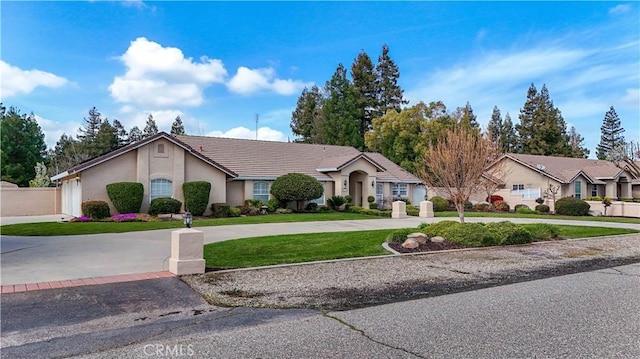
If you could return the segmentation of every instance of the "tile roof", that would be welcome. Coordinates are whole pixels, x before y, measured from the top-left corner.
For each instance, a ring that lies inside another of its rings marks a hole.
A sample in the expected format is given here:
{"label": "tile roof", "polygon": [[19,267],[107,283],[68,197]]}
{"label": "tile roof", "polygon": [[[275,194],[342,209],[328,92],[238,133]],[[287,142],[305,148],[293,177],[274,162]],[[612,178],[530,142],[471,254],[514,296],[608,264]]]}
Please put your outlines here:
{"label": "tile roof", "polygon": [[537,171],[539,165],[544,166],[544,173],[549,176],[563,183],[570,183],[581,173],[595,184],[604,183],[602,180],[611,179],[616,179],[623,171],[617,167],[611,161],[578,158],[560,157],[536,155],[516,154],[507,154],[504,156]]}
{"label": "tile roof", "polygon": [[339,169],[360,158],[364,158],[378,168],[377,176],[380,180],[420,182],[417,178],[379,154],[373,153],[363,153],[352,147],[343,146],[252,140],[197,136],[176,136],[180,140],[209,158],[223,164],[232,171],[238,174],[239,179],[263,178],[269,179],[293,172],[305,174],[321,180],[327,180],[331,179],[327,174],[317,171]]}

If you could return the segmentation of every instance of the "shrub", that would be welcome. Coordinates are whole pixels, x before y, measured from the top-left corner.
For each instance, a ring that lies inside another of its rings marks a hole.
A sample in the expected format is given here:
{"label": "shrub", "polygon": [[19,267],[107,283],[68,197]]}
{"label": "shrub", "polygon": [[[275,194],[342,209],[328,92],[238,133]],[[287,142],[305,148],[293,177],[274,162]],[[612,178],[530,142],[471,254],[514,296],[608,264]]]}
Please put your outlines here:
{"label": "shrub", "polygon": [[494,209],[497,211],[505,212],[509,212],[510,208],[510,207],[507,202],[499,200],[494,202],[493,203]]}
{"label": "shrub", "polygon": [[195,216],[201,216],[207,209],[211,187],[211,183],[206,181],[195,181],[193,182],[187,182],[183,183],[183,192],[185,200],[185,210],[189,211]]}
{"label": "shrub", "polygon": [[254,206],[248,205],[245,204],[245,205],[237,207],[240,210],[241,214],[241,215],[245,215],[252,216],[260,214],[260,208]]}
{"label": "shrub", "polygon": [[585,216],[589,214],[590,205],[583,200],[577,198],[571,197],[566,197],[558,200],[555,205],[555,212],[560,215],[579,216]]}
{"label": "shrub", "polygon": [[378,209],[378,204],[376,203],[370,203],[369,206],[370,209]]}
{"label": "shrub", "polygon": [[182,204],[179,200],[171,198],[156,198],[151,201],[148,213],[152,215],[164,214],[171,213],[171,214],[180,212]]}
{"label": "shrub", "polygon": [[476,211],[485,212],[490,211],[491,208],[489,203],[480,203],[473,205],[472,209]]}
{"label": "shrub", "polygon": [[487,202],[492,204],[497,201],[504,201],[504,198],[501,196],[497,195],[493,195],[490,197],[488,197],[484,200]]}
{"label": "shrub", "polygon": [[485,238],[486,230],[484,224],[480,223],[456,223],[458,224],[447,228],[442,236],[447,240],[451,242],[471,246],[480,247],[478,246],[490,245],[490,243],[485,243],[486,239]]}
{"label": "shrub", "polygon": [[521,208],[531,209],[525,204],[517,204],[514,208],[515,212],[516,211]]}
{"label": "shrub", "polygon": [[225,203],[214,203],[211,205],[212,215],[215,218],[223,218],[230,217],[231,206]]}
{"label": "shrub", "polygon": [[118,182],[116,183],[106,184],[107,195],[118,213],[136,213],[140,212],[144,196],[144,188],[142,183],[134,182]]}
{"label": "shrub", "polygon": [[318,204],[314,202],[311,202],[306,205],[305,210],[310,211],[316,211],[318,208]]}
{"label": "shrub", "polygon": [[263,206],[263,202],[261,200],[255,199],[247,199],[244,201],[244,205],[257,208],[261,208]]}
{"label": "shrub", "polygon": [[532,224],[527,226],[527,230],[531,233],[532,239],[537,240],[550,240],[558,238],[559,232],[559,227],[550,224],[544,223],[539,223],[537,224]]}
{"label": "shrub", "polygon": [[467,200],[464,204],[464,208],[466,211],[471,210],[473,209],[473,205],[472,202],[468,201]]}
{"label": "shrub", "polygon": [[430,200],[433,204],[433,208],[434,212],[442,212],[447,211],[449,206],[449,202],[445,199],[439,196],[435,196],[430,199]]}
{"label": "shrub", "polygon": [[459,225],[460,223],[454,221],[448,220],[444,220],[429,225],[424,228],[422,232],[426,234],[430,237],[437,236],[443,236],[447,229],[451,227]]}
{"label": "shrub", "polygon": [[406,210],[407,215],[412,216],[419,216],[419,209],[413,206],[408,206],[407,205]]}
{"label": "shrub", "polygon": [[363,207],[359,206],[351,206],[345,210],[348,212],[355,213],[363,213],[361,212],[365,209]]}
{"label": "shrub", "polygon": [[229,217],[240,217],[241,215],[241,210],[238,208],[234,207],[230,207],[229,210]]}
{"label": "shrub", "polygon": [[318,210],[319,213],[331,213],[335,211],[329,207],[325,206],[321,206]]}
{"label": "shrub", "polygon": [[270,198],[267,204],[268,210],[270,212],[274,212],[279,208],[285,208],[287,207],[286,203],[283,203],[274,198]]}
{"label": "shrub", "polygon": [[550,208],[548,205],[542,204],[540,204],[535,207],[535,210],[540,213],[548,213],[550,212]]}
{"label": "shrub", "polygon": [[328,199],[327,198],[327,203],[330,208],[334,210],[339,210],[339,209],[342,205],[346,203],[346,201],[345,197],[341,196],[333,196]]}
{"label": "shrub", "polygon": [[370,204],[374,202],[375,202],[375,197],[370,195],[370,196],[367,197],[368,204],[369,202]]}
{"label": "shrub", "polygon": [[538,212],[534,210],[532,210],[528,207],[527,206],[523,207],[520,207],[516,209],[516,213],[521,214],[538,214]]}
{"label": "shrub", "polygon": [[324,189],[321,183],[316,179],[307,175],[299,173],[291,173],[278,177],[273,183],[270,192],[275,198],[282,202],[297,201],[297,208],[300,209],[302,202],[312,200],[320,197],[323,195]]}
{"label": "shrub", "polygon": [[533,239],[531,233],[524,228],[511,222],[505,221],[501,222],[490,223],[485,226],[486,230],[484,240],[487,245],[505,245],[531,243]]}
{"label": "shrub", "polygon": [[109,205],[104,201],[99,201],[89,201],[83,202],[81,206],[84,216],[87,216],[91,218],[91,220],[101,220],[105,218],[110,217],[110,212]]}
{"label": "shrub", "polygon": [[287,208],[279,208],[274,212],[277,214],[290,214],[294,212],[291,209]]}
{"label": "shrub", "polygon": [[149,215],[145,214],[128,213],[126,214],[117,214],[110,217],[110,220],[114,222],[147,222],[151,221]]}
{"label": "shrub", "polygon": [[401,229],[394,231],[387,236],[385,240],[386,243],[400,243],[405,241],[406,240],[408,235],[415,232],[415,229],[407,228],[405,229]]}
{"label": "shrub", "polygon": [[585,198],[585,200],[590,201],[602,201],[603,199],[599,196],[593,196]]}

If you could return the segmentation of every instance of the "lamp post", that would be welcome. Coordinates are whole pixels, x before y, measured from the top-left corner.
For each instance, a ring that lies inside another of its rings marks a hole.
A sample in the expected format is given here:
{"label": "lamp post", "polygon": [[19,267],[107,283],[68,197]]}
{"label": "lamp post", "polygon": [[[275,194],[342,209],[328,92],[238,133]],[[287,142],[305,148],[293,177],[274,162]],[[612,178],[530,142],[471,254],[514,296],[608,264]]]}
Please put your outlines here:
{"label": "lamp post", "polygon": [[191,228],[193,221],[193,217],[191,213],[191,212],[186,211],[184,215],[184,223],[186,227],[187,228]]}

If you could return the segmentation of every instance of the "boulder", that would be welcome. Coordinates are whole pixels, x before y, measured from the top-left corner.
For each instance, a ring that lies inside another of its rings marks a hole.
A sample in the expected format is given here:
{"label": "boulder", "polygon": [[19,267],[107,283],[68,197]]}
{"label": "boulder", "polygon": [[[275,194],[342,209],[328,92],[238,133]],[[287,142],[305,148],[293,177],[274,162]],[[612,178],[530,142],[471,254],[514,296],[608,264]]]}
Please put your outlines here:
{"label": "boulder", "polygon": [[434,236],[436,237],[432,237],[431,236],[430,241],[436,243],[440,243],[444,242],[444,238],[440,236]]}
{"label": "boulder", "polygon": [[412,233],[407,236],[408,239],[413,239],[421,245],[425,244],[430,241],[429,240],[428,236],[426,234],[419,232],[415,232],[417,233]]}
{"label": "boulder", "polygon": [[402,245],[403,248],[412,249],[418,248],[419,244],[418,243],[415,239],[411,238],[409,238],[403,242]]}

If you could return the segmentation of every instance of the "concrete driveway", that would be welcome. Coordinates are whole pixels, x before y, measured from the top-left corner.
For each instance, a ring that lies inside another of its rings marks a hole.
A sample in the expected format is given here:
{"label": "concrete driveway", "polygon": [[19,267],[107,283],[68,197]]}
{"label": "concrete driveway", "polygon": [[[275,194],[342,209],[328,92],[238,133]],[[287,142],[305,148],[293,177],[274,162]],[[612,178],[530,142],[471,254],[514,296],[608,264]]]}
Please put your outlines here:
{"label": "concrete driveway", "polygon": [[[168,270],[168,259],[170,255],[170,239],[172,230],[158,230],[154,231],[90,235],[40,237],[0,236],[1,268],[2,285],[35,283],[52,281],[136,273],[154,272]],[[410,217],[403,219],[382,219],[315,222],[281,223],[203,227],[195,228],[204,232],[205,243],[248,237],[298,233],[318,233],[415,227],[424,222],[434,222],[446,219],[451,220],[456,218],[425,218]],[[509,220],[516,223],[532,223],[541,222],[555,224],[565,224],[640,229],[639,225],[635,224],[552,220],[545,219],[515,218],[504,219],[496,218],[465,218],[469,222],[483,222]]]}

